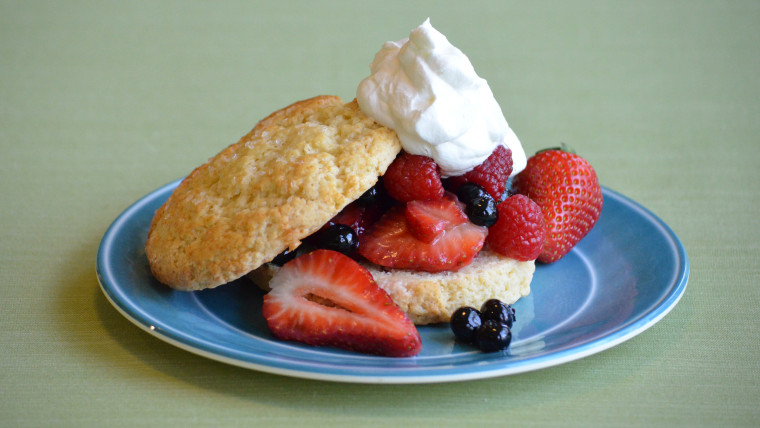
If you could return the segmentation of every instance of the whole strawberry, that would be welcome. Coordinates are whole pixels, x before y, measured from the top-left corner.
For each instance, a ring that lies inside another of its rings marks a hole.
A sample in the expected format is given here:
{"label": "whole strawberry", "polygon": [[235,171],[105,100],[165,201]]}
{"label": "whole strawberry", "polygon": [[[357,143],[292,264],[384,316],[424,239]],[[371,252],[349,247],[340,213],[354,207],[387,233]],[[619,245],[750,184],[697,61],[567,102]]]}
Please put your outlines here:
{"label": "whole strawberry", "polygon": [[594,226],[600,215],[603,203],[603,197],[596,173],[591,165],[580,156],[562,149],[551,149],[540,152],[528,159],[526,168],[514,177],[513,184],[513,191],[527,196],[539,205],[543,214],[546,227],[546,239],[544,247],[537,260],[546,263],[557,261],[570,251]]}

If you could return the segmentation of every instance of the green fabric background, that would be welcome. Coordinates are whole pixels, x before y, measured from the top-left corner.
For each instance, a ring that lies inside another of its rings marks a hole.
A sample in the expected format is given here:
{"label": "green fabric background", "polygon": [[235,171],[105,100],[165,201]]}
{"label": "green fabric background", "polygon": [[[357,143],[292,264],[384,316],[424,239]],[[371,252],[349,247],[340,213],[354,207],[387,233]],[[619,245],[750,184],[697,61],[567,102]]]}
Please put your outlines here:
{"label": "green fabric background", "polygon": [[[0,426],[507,426],[760,426],[760,246],[760,36],[760,1],[534,1],[360,2],[0,1]],[[489,82],[509,121],[529,153],[564,140],[592,162],[603,184],[645,205],[669,224],[682,239],[691,260],[691,276],[685,296],[669,315],[648,331],[612,349],[578,361],[532,373],[468,382],[428,385],[349,385],[276,376],[225,365],[187,353],[142,332],[114,310],[100,292],[94,271],[96,248],[109,223],[129,204],[158,187],[184,175],[248,131],[261,117],[298,99],[329,92],[350,99],[382,42],[403,38],[426,18],[469,56],[479,74]]]}

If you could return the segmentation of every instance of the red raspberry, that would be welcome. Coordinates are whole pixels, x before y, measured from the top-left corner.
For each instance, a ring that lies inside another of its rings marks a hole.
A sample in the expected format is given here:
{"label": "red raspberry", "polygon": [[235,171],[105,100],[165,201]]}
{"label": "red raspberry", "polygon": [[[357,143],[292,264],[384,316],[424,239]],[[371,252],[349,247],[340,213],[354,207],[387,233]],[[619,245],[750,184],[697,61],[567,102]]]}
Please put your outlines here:
{"label": "red raspberry", "polygon": [[506,183],[512,171],[513,166],[511,150],[505,146],[500,144],[484,162],[470,171],[460,176],[451,177],[447,179],[447,186],[453,193],[462,185],[468,182],[476,184],[482,187],[497,201],[501,200],[501,197],[506,189]]}
{"label": "red raspberry", "polygon": [[544,245],[546,234],[543,215],[539,206],[526,196],[519,194],[508,198],[497,206],[499,216],[498,220],[489,230],[487,242],[491,249],[505,256],[521,261],[535,260],[541,252]]}
{"label": "red raspberry", "polygon": [[431,200],[443,197],[444,191],[440,176],[440,171],[434,160],[428,157],[402,152],[388,168],[383,178],[386,191],[391,197],[400,202],[408,202],[414,200]]}

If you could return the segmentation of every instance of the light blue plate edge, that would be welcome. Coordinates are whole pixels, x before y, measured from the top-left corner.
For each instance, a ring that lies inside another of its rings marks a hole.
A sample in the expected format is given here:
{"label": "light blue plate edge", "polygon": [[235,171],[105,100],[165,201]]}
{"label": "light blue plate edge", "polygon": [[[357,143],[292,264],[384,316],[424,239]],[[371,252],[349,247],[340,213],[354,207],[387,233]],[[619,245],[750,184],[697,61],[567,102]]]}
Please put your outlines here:
{"label": "light blue plate edge", "polygon": [[634,337],[656,324],[676,306],[685,292],[690,272],[689,260],[684,246],[673,230],[649,209],[616,191],[603,187],[604,199],[611,198],[637,211],[662,229],[676,252],[677,278],[658,306],[640,315],[638,319],[615,332],[588,342],[534,358],[472,367],[438,370],[431,368],[399,370],[395,373],[384,372],[379,374],[372,370],[348,372],[339,368],[330,369],[319,365],[320,371],[298,364],[281,363],[270,358],[257,359],[244,358],[221,349],[214,349],[202,343],[188,343],[187,338],[157,328],[136,308],[125,304],[109,281],[110,277],[105,261],[114,236],[127,220],[137,211],[154,201],[179,184],[181,179],[167,184],[149,193],[124,210],[107,229],[99,246],[96,261],[96,274],[102,291],[112,306],[128,320],[150,334],[183,350],[214,360],[241,367],[274,374],[310,379],[353,383],[392,384],[409,384],[432,383],[472,380],[517,374],[555,366],[587,357],[613,347]]}

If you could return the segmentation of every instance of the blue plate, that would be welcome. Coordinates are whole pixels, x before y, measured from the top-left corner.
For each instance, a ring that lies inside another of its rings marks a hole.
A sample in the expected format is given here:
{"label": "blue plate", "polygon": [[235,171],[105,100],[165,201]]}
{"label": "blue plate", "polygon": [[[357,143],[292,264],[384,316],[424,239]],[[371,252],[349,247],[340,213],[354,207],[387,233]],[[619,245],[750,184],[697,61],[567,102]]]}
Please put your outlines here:
{"label": "blue plate", "polygon": [[429,383],[485,378],[531,371],[579,359],[612,347],[633,337],[655,324],[675,306],[685,290],[689,272],[689,264],[685,249],[671,229],[647,209],[614,191],[603,189],[604,207],[597,225],[567,256],[552,265],[538,265],[531,286],[531,295],[516,302],[517,321],[513,327],[513,341],[507,352],[483,353],[455,342],[447,324],[419,327],[423,345],[422,353],[415,357],[398,359],[363,355],[330,348],[318,348],[277,340],[272,337],[261,314],[262,292],[244,279],[210,290],[195,292],[174,291],[156,281],[151,275],[144,251],[145,240],[154,213],[178,185],[176,181],[154,191],[132,205],[117,218],[104,235],[97,255],[97,276],[104,294],[117,310],[132,322],[154,336],[188,351],[219,361],[261,371],[304,378],[363,383]]}

